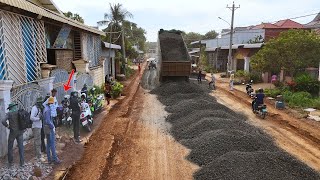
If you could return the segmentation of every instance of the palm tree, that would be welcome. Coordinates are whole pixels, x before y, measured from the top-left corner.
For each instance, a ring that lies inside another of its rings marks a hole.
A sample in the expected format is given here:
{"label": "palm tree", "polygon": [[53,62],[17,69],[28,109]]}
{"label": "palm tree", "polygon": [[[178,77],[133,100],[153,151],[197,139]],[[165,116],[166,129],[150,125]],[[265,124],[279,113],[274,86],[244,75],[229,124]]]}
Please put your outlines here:
{"label": "palm tree", "polygon": [[109,13],[105,13],[104,18],[104,20],[98,22],[98,25],[102,26],[104,25],[108,25],[106,31],[110,32],[111,26],[112,24],[112,28],[111,32],[121,31],[122,23],[128,19],[129,18],[133,18],[133,16],[130,12],[123,8],[123,5],[118,3],[119,4],[113,4],[113,6],[110,2],[110,11]]}
{"label": "palm tree", "polygon": [[[109,39],[112,40],[112,32],[118,32],[122,31],[122,36],[124,36],[123,31],[123,25],[125,21],[129,18],[133,18],[133,16],[130,12],[123,8],[123,5],[118,3],[112,5],[110,2],[110,11],[109,13],[105,13],[104,18],[104,20],[98,22],[98,25],[102,26],[103,25],[108,25],[108,27],[103,31],[107,32],[111,32],[109,35]],[[125,61],[125,46],[124,41],[121,42],[122,46],[123,54],[122,52],[123,58],[123,64]],[[119,44],[120,44],[121,40],[120,38],[117,38],[116,42]]]}

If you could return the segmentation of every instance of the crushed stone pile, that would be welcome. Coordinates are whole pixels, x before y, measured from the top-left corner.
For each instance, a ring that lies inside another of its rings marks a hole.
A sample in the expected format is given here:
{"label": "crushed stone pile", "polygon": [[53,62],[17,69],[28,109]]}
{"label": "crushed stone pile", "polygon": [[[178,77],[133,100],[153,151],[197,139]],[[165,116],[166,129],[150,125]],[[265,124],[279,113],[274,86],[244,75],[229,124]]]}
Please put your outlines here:
{"label": "crushed stone pile", "polygon": [[188,53],[186,49],[185,44],[183,40],[181,35],[174,33],[166,32],[162,32],[164,33],[159,34],[159,38],[160,42],[162,57],[162,61],[187,61],[188,59]]}
{"label": "crushed stone pile", "polygon": [[211,131],[211,132],[203,135],[199,138],[192,140],[190,144],[193,150],[191,152],[188,157],[191,161],[201,166],[205,165],[213,161],[217,158],[229,152],[235,151],[244,152],[267,151],[276,151],[277,149],[273,144],[271,140],[263,136],[256,133],[245,133],[244,131],[232,130],[227,130],[223,130]]}
{"label": "crushed stone pile", "polygon": [[176,140],[191,150],[190,154],[186,158],[190,161],[197,164],[201,167],[194,175],[194,178],[203,180],[212,179],[227,179],[292,179],[320,179],[320,175],[309,167],[288,154],[284,152],[275,145],[270,137],[261,130],[247,123],[247,119],[244,115],[237,113],[226,107],[218,103],[214,97],[208,95],[208,88],[206,83],[199,85],[195,83],[173,81],[160,84],[162,85],[150,92],[156,94],[160,102],[166,106],[166,110],[170,113],[166,118],[166,121],[170,122],[172,126],[170,132]]}
{"label": "crushed stone pile", "polygon": [[287,180],[303,180],[301,179],[310,180],[319,180],[320,176],[313,170],[289,155],[287,153],[279,152],[259,151],[255,152],[238,152],[234,151],[226,154],[217,158],[209,164],[205,166],[199,171],[194,175],[195,179],[206,180],[211,179],[228,180],[232,179],[243,180],[268,180],[272,179]]}
{"label": "crushed stone pile", "polygon": [[[210,117],[206,117],[192,124],[186,128],[183,126],[174,126],[172,129],[172,133],[175,134],[177,139],[191,139],[199,137],[203,134],[214,130],[227,129],[233,129],[240,130],[248,132],[255,133],[255,128],[253,128],[248,124],[244,122],[239,121],[235,121],[228,119],[216,117],[217,118]],[[199,129],[203,129],[200,132]]]}

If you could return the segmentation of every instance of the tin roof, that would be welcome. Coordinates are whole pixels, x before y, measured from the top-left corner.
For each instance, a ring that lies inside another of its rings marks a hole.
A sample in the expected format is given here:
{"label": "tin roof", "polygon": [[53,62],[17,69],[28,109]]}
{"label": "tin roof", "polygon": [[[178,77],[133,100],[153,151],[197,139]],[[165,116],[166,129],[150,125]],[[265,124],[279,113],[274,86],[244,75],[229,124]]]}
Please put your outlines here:
{"label": "tin roof", "polygon": [[32,3],[25,0],[0,0],[0,3],[4,4],[17,8],[36,14],[40,15],[47,18],[60,22],[67,24],[71,26],[79,28],[83,30],[88,31],[92,33],[101,35],[105,35],[105,33],[99,30],[83,24],[79,22],[66,17],[62,14],[52,11],[43,7],[38,6]]}
{"label": "tin roof", "polygon": [[121,49],[121,46],[120,45],[112,44],[105,42],[104,43],[105,48],[112,49]]}

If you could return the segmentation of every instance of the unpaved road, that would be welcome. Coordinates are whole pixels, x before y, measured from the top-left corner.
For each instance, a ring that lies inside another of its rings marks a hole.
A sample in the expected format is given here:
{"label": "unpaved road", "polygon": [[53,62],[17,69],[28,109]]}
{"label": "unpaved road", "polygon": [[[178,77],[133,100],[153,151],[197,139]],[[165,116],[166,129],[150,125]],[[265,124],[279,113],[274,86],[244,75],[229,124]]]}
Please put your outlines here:
{"label": "unpaved road", "polygon": [[[156,75],[156,70],[147,71],[144,74],[148,77],[138,75],[131,83],[125,93],[126,98],[116,105],[104,119],[100,127],[92,136],[86,146],[84,154],[80,161],[73,166],[69,172],[66,179],[116,179],[157,179],[193,179],[193,174],[200,168],[185,159],[190,152],[187,148],[176,142],[172,136],[166,132],[171,127],[164,119],[168,115],[163,106],[157,99],[155,95],[149,94],[147,90],[140,88],[140,84],[141,78],[149,84]],[[277,111],[270,107],[269,110],[272,115],[263,120],[253,115],[250,109],[250,100],[239,92],[229,93],[225,84],[218,84],[219,88],[212,95],[216,97],[219,102],[237,111],[239,111],[247,115],[250,123],[261,128],[273,137],[277,145],[297,158],[316,170],[320,172],[319,128],[318,124],[299,120],[286,114]]]}
{"label": "unpaved road", "polygon": [[300,160],[319,172],[320,172],[320,123],[302,118],[300,119],[297,118],[288,113],[288,111],[283,111],[275,109],[271,103],[267,103],[269,115],[264,120],[259,118],[252,113],[251,108],[251,101],[249,97],[244,93],[236,90],[232,92],[228,91],[228,84],[219,81],[217,90],[211,94],[217,98],[219,102],[236,111],[244,113],[248,118],[251,124],[261,128],[267,133],[273,137],[277,145]]}

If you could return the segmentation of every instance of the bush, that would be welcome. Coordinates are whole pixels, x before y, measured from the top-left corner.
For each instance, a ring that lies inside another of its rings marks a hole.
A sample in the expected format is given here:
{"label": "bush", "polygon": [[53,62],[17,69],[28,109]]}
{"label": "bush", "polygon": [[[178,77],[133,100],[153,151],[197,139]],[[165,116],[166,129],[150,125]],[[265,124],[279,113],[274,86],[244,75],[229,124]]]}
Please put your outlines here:
{"label": "bush", "polygon": [[136,71],[128,66],[126,68],[126,78],[128,78],[132,76],[134,73]]}
{"label": "bush", "polygon": [[276,96],[283,94],[281,93],[283,92],[279,89],[265,89],[264,92],[266,96],[276,98]]}
{"label": "bush", "polygon": [[123,88],[124,86],[120,83],[116,81],[115,81],[113,86],[112,87],[111,95],[114,99],[115,98],[119,97],[123,90]]}
{"label": "bush", "polygon": [[100,86],[100,87],[96,85],[92,86],[95,88],[95,94],[104,94],[104,86]]}
{"label": "bush", "polygon": [[248,79],[251,80],[253,80],[254,83],[261,83],[262,81],[262,77],[260,73],[256,72],[252,72],[247,75],[249,75]]}
{"label": "bush", "polygon": [[249,73],[243,70],[237,70],[235,74],[235,77],[242,78],[249,77]]}
{"label": "bush", "polygon": [[311,94],[307,92],[298,92],[294,93],[289,91],[287,91],[283,93],[283,97],[286,102],[287,102],[290,107],[302,107],[300,108],[314,107],[315,103],[314,99],[313,99]]}
{"label": "bush", "polygon": [[311,93],[313,95],[317,95],[319,92],[320,84],[318,80],[314,78],[307,74],[302,74],[300,75],[299,75],[294,78],[295,86],[292,88],[296,91],[305,91]]}

